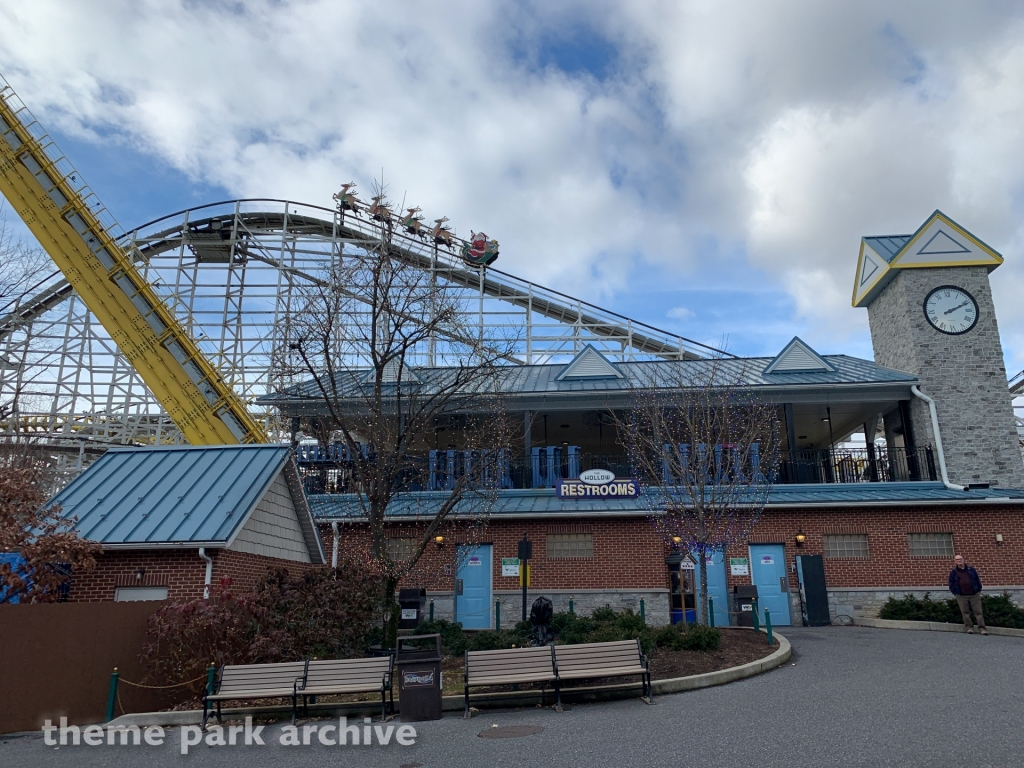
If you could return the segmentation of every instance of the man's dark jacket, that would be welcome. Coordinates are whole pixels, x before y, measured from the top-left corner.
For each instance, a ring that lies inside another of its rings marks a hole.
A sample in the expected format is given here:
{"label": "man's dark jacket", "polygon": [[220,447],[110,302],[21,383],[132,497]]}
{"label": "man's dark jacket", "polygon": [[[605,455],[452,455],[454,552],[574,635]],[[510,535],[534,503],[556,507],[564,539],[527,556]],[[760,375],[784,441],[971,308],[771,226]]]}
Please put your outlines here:
{"label": "man's dark jacket", "polygon": [[[957,572],[957,568],[954,568],[949,575],[949,590],[954,595],[960,595],[960,586]],[[974,593],[977,594],[982,591],[982,586],[980,578],[976,570],[970,566],[965,566],[972,580],[974,587]]]}

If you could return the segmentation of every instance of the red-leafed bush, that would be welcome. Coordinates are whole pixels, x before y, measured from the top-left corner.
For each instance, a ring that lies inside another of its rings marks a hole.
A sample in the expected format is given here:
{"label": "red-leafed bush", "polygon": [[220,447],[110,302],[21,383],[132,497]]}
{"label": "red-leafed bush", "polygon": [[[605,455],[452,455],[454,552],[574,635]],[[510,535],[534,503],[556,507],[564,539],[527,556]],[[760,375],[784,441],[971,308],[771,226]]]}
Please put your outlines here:
{"label": "red-leafed bush", "polygon": [[63,518],[58,507],[45,507],[50,468],[46,463],[30,453],[27,446],[19,444],[0,445],[0,552],[14,556],[0,560],[0,603],[54,602],[61,599],[74,573],[92,569],[101,550],[99,544],[82,539],[75,530],[75,518]]}
{"label": "red-leafed bush", "polygon": [[356,564],[347,564],[337,569],[323,568],[295,578],[283,570],[269,572],[252,592],[232,593],[229,583],[222,583],[209,598],[168,603],[150,619],[150,641],[143,650],[150,682],[161,686],[195,681],[182,689],[194,695],[202,691],[209,665],[267,663],[318,658],[346,658],[363,656],[373,621],[379,618],[381,586],[378,578]]}

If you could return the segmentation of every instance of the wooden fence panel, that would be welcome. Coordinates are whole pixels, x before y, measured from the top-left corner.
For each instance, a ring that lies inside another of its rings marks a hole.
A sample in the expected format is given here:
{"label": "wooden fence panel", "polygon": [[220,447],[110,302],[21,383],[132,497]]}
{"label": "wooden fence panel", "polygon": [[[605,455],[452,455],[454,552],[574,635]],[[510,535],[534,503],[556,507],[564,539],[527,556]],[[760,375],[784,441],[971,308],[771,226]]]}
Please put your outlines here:
{"label": "wooden fence panel", "polygon": [[[122,678],[136,682],[143,682],[144,668],[140,661],[140,653],[145,642],[148,618],[162,606],[161,602],[105,603],[12,604],[0,607],[0,734],[39,729],[47,717],[56,724],[62,715],[72,724],[102,723],[104,719],[111,673],[116,666]],[[167,697],[158,691],[140,689],[121,684],[120,702],[126,712],[152,711],[167,706]]]}

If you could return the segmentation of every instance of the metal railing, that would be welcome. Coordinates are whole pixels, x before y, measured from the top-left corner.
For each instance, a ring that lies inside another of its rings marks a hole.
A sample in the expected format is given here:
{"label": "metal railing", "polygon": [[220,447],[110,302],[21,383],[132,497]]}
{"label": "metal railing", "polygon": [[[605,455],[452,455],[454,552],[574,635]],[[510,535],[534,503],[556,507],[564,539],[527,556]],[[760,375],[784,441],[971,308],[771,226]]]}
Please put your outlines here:
{"label": "metal railing", "polygon": [[[620,478],[634,475],[626,454],[594,454],[581,452],[577,446],[553,446],[532,448],[529,459],[521,454],[511,455],[509,450],[439,450],[402,458],[403,467],[396,477],[400,489],[409,491],[448,490],[465,474],[472,474],[471,487],[488,487],[500,489],[531,489],[552,488],[559,480],[578,478],[581,472],[591,469],[607,469]],[[770,477],[772,483],[779,485],[802,484],[890,482],[937,480],[938,475],[932,447],[913,449],[880,447],[820,449],[810,449],[782,452]],[[296,456],[306,492],[314,494],[352,493],[358,489],[354,464],[343,446],[316,447],[300,446]],[[768,466],[762,465],[747,470],[768,473]]]}
{"label": "metal railing", "polygon": [[867,446],[863,448],[808,449],[783,452],[780,456],[775,482],[779,484],[820,483],[857,483],[938,480],[937,471],[933,451],[930,446],[914,449]]}

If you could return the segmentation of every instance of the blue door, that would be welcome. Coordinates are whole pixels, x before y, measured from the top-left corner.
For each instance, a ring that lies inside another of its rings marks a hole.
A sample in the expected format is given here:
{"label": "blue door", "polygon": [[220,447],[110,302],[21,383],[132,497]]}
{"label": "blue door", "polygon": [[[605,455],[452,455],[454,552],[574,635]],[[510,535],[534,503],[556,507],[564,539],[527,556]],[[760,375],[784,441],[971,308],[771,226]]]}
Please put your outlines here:
{"label": "blue door", "polygon": [[753,583],[757,587],[760,618],[763,623],[763,611],[767,608],[770,612],[773,626],[787,626],[791,624],[789,599],[789,582],[783,545],[769,544],[758,544],[749,546]]}
{"label": "blue door", "polygon": [[[709,597],[713,602],[713,609],[714,627],[729,627],[729,609],[727,587],[725,559],[722,550],[716,550],[707,556],[708,591]],[[698,564],[695,572],[697,596],[699,602],[700,588],[700,573]]]}
{"label": "blue door", "polygon": [[491,607],[492,575],[492,549],[490,544],[458,546],[455,607],[456,619],[466,629],[492,629]]}

